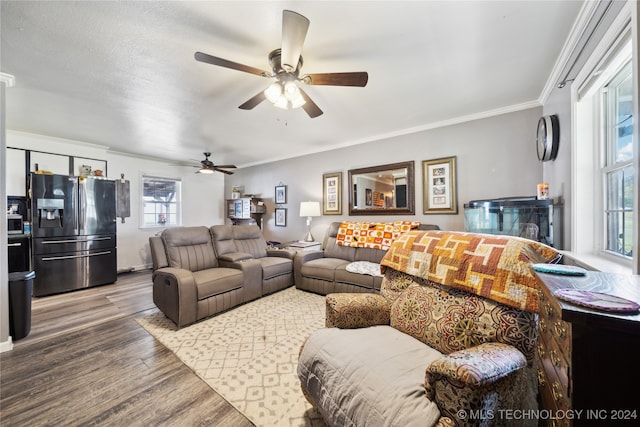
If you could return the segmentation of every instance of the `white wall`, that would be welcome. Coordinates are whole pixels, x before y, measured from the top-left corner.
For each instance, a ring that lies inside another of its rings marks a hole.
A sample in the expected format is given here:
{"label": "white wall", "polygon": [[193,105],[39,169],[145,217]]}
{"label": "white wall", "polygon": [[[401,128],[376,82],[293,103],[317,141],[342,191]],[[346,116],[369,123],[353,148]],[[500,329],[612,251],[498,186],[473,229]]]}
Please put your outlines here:
{"label": "white wall", "polygon": [[139,228],[139,218],[141,190],[140,174],[144,172],[165,176],[182,178],[183,186],[183,225],[208,225],[224,223],[224,177],[220,174],[207,175],[195,174],[196,168],[172,165],[167,162],[140,158],[109,152],[107,148],[77,141],[64,140],[45,136],[12,131],[7,132],[7,147],[27,149],[80,157],[102,159],[108,161],[108,178],[117,179],[122,173],[130,183],[131,207],[131,216],[123,223],[118,219],[117,232],[118,270],[141,269],[150,267],[151,263],[148,238],[161,230],[160,228],[146,229]]}
{"label": "white wall", "polygon": [[571,195],[571,91],[570,85],[568,85],[562,89],[556,88],[552,91],[543,108],[543,115],[558,115],[560,136],[558,150],[558,154],[555,160],[549,161],[543,163],[543,181],[549,183],[549,193],[551,198],[560,198],[563,202],[563,244],[565,250],[571,250],[571,214],[572,210]]}
{"label": "white wall", "polygon": [[[312,232],[317,241],[322,239],[328,224],[333,221],[350,220],[365,220],[388,221],[407,219],[437,224],[443,229],[464,230],[464,212],[463,205],[471,200],[515,196],[535,196],[537,183],[542,182],[542,166],[537,157],[535,147],[535,137],[537,122],[542,112],[539,107],[392,138],[336,150],[237,170],[236,174],[225,179],[225,195],[230,196],[232,186],[242,186],[244,191],[264,198],[267,209],[264,219],[264,235],[269,240],[284,241],[302,239],[306,232],[306,219],[298,217],[300,201],[322,200],[322,174],[333,172],[342,172],[342,216],[325,216],[313,219]],[[347,170],[351,169],[406,161],[415,160],[415,216],[410,217],[390,216],[348,216]],[[459,214],[455,215],[423,215],[422,161],[447,156],[457,156],[457,185]],[[276,227],[274,223],[274,187],[280,183],[288,186],[287,204],[283,206],[288,209],[287,227]]]}

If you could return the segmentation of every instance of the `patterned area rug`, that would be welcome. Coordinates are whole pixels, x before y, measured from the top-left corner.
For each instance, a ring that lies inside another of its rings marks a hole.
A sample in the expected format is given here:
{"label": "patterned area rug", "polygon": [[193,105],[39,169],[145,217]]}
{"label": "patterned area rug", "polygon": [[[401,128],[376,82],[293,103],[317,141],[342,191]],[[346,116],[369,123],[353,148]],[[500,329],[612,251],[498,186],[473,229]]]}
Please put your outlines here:
{"label": "patterned area rug", "polygon": [[286,289],[187,327],[178,330],[174,324],[160,312],[136,320],[141,326],[175,354],[211,387],[257,426],[325,426],[321,417],[303,397],[296,371],[299,350],[304,341],[313,331],[324,327],[325,317],[325,297],[291,288]]}

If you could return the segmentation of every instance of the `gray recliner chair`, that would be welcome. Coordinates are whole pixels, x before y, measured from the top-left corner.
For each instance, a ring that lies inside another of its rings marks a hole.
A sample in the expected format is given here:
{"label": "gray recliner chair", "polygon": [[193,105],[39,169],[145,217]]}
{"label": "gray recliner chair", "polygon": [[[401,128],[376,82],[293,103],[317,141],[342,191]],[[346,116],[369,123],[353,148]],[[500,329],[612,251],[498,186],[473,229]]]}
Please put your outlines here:
{"label": "gray recliner chair", "polygon": [[262,266],[262,295],[256,295],[256,297],[269,294],[288,287],[294,284],[293,259],[296,255],[296,251],[277,249],[269,249],[260,228],[256,225],[215,225],[210,228],[216,253],[221,266],[236,268],[248,260],[257,260]]}

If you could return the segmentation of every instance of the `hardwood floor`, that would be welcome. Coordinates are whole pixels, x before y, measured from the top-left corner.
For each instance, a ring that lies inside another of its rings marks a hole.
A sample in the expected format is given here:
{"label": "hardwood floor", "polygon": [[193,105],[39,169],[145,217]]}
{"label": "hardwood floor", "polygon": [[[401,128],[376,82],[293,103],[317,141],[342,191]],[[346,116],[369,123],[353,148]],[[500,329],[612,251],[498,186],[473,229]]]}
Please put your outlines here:
{"label": "hardwood floor", "polygon": [[3,426],[88,425],[169,426],[254,426],[251,422],[210,388],[174,355],[137,324],[134,318],[156,311],[151,294],[151,273],[146,271],[120,275],[114,284],[59,295],[32,299],[32,330],[28,336],[15,342],[13,350],[0,354],[0,422]]}

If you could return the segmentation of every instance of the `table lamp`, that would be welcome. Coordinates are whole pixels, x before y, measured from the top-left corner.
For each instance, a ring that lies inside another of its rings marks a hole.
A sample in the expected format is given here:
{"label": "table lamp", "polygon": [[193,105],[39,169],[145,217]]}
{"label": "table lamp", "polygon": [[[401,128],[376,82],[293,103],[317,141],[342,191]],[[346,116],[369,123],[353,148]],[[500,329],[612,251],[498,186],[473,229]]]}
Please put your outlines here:
{"label": "table lamp", "polygon": [[321,215],[320,207],[320,203],[316,201],[309,201],[305,202],[301,202],[300,207],[300,217],[307,217],[307,224],[308,232],[304,240],[304,241],[313,243],[314,239],[311,233],[311,225],[312,217]]}

